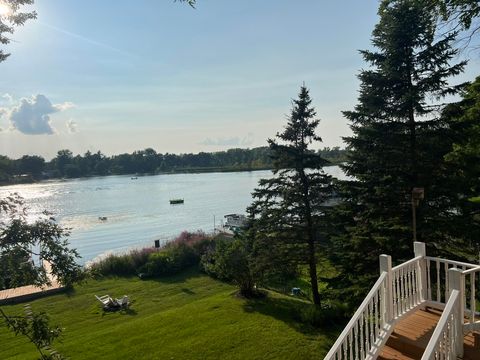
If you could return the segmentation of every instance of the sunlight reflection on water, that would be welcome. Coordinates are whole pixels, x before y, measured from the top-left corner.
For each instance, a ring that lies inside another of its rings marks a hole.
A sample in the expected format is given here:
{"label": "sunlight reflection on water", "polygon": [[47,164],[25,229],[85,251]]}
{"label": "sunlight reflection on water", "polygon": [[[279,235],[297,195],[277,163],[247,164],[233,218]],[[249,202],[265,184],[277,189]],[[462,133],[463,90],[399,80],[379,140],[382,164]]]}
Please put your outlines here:
{"label": "sunlight reflection on water", "polygon": [[[185,230],[193,231],[198,230],[213,231],[214,217],[218,226],[226,213],[244,213],[251,200],[251,193],[258,183],[259,179],[272,176],[270,171],[251,172],[194,174],[183,174],[144,176],[132,181],[130,176],[113,176],[0,187],[0,198],[17,191],[25,200],[29,210],[28,221],[33,221],[39,218],[44,210],[51,212],[60,224],[71,229],[70,243],[82,256],[82,263],[108,251],[118,251],[153,244],[154,239],[165,241]],[[331,175],[344,178],[341,170],[337,167],[325,168]],[[171,206],[168,201],[173,198],[183,198],[186,202],[182,205]],[[107,217],[105,222],[98,217]]]}

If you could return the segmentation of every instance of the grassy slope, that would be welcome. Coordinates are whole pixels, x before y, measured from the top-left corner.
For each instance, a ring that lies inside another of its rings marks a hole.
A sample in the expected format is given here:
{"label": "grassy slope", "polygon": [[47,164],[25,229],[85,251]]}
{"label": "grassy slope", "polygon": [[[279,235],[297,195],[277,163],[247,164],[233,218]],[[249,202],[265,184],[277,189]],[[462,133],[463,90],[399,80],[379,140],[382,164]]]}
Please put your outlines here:
{"label": "grassy slope", "polygon": [[[47,311],[53,322],[65,328],[63,343],[54,347],[72,359],[322,359],[338,330],[333,328],[329,334],[294,321],[291,312],[292,305],[299,300],[272,293],[264,300],[249,301],[235,297],[235,287],[213,280],[192,270],[183,274],[158,281],[142,281],[135,278],[127,279],[109,279],[89,282],[76,288],[73,294],[60,294],[33,301],[32,308],[37,311]],[[33,346],[20,337],[15,337],[0,325],[0,359],[37,359]],[[127,293],[134,302],[128,313],[103,313],[93,294],[101,295],[108,294],[119,297]],[[21,310],[21,305],[3,307],[7,313],[12,314]]]}

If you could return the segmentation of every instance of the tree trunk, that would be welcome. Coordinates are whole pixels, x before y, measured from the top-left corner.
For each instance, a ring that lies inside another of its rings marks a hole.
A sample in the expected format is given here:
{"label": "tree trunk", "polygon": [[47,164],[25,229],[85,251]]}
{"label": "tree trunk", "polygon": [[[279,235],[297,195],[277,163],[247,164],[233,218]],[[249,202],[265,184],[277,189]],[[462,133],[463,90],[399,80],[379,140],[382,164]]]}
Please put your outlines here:
{"label": "tree trunk", "polygon": [[315,231],[313,227],[311,205],[310,207],[309,190],[309,186],[307,176],[302,168],[299,172],[301,177],[305,207],[305,211],[308,235],[308,255],[309,271],[312,294],[313,301],[315,305],[320,306],[321,304],[321,300],[320,295],[318,290],[317,267],[316,261],[315,242]]}
{"label": "tree trunk", "polygon": [[313,301],[315,305],[320,306],[321,304],[321,300],[320,295],[318,290],[317,267],[316,261],[314,241],[310,233],[309,240],[309,267],[311,287],[312,293]]}

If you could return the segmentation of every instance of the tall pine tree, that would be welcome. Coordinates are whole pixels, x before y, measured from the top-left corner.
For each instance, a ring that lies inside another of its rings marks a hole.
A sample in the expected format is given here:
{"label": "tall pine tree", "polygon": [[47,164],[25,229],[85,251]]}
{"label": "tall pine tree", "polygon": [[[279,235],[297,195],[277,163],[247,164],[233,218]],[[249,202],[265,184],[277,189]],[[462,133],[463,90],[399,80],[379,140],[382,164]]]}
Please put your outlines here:
{"label": "tall pine tree", "polygon": [[459,245],[454,243],[457,249],[462,249],[465,258],[470,262],[480,263],[480,77],[477,77],[474,82],[469,85],[462,94],[462,100],[446,107],[441,116],[449,125],[452,133],[453,143],[451,150],[445,157],[447,165],[450,167],[449,176],[458,190],[459,195],[456,199],[457,204],[455,214],[464,221],[465,225],[461,230],[462,243]]}
{"label": "tall pine tree", "polygon": [[462,72],[466,62],[449,65],[457,51],[451,47],[455,37],[455,33],[436,39],[436,17],[424,6],[426,2],[418,0],[384,0],[379,7],[380,20],[372,34],[373,51],[361,51],[363,58],[371,67],[360,72],[359,78],[361,82],[358,103],[353,111],[344,111],[354,135],[344,138],[350,154],[343,169],[353,179],[343,184],[343,196],[345,200],[338,210],[338,232],[333,245],[332,259],[339,265],[341,274],[336,284],[362,295],[378,271],[378,256],[382,253],[393,254],[395,259],[404,259],[412,256],[412,189],[418,187],[425,188],[425,200],[420,203],[417,213],[418,240],[437,243],[447,240],[448,220],[438,215],[447,215],[450,208],[451,189],[444,175],[443,156],[448,150],[448,141],[445,137],[446,128],[437,115],[442,106],[438,101],[458,91],[460,87],[448,85],[449,78]]}
{"label": "tall pine tree", "polygon": [[258,187],[253,194],[254,201],[249,210],[253,223],[251,233],[255,235],[256,258],[259,264],[270,269],[308,264],[313,302],[319,306],[321,301],[318,289],[317,270],[317,250],[326,209],[325,203],[331,197],[332,191],[331,177],[325,174],[322,169],[328,162],[310,148],[311,143],[321,143],[321,138],[315,134],[319,121],[315,119],[316,114],[307,88],[302,85],[298,98],[293,101],[293,107],[284,131],[276,136],[276,140],[268,140],[274,162],[273,178],[261,180]]}

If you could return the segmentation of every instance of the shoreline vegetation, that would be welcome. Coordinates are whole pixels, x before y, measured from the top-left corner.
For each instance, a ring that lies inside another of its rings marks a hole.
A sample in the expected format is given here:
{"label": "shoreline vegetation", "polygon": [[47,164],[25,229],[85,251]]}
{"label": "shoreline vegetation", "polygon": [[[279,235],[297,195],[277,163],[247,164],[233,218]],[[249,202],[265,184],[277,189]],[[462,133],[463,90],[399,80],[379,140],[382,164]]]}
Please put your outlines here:
{"label": "shoreline vegetation", "polygon": [[[6,156],[0,155],[0,186],[36,183],[40,181],[85,178],[99,176],[122,175],[130,175],[134,176],[151,175],[176,174],[255,171],[271,170],[273,166],[269,147],[258,147],[250,149],[232,149],[225,151],[208,153],[202,152],[195,154],[161,154],[150,148],[128,154],[113,155],[109,158],[99,151],[95,153],[87,152],[83,155],[74,156],[70,150],[62,150],[58,152],[56,157],[47,163],[43,157],[26,155],[18,159],[11,159]],[[316,152],[330,162],[327,166],[339,165],[346,160],[346,150],[338,147],[326,147]]]}

